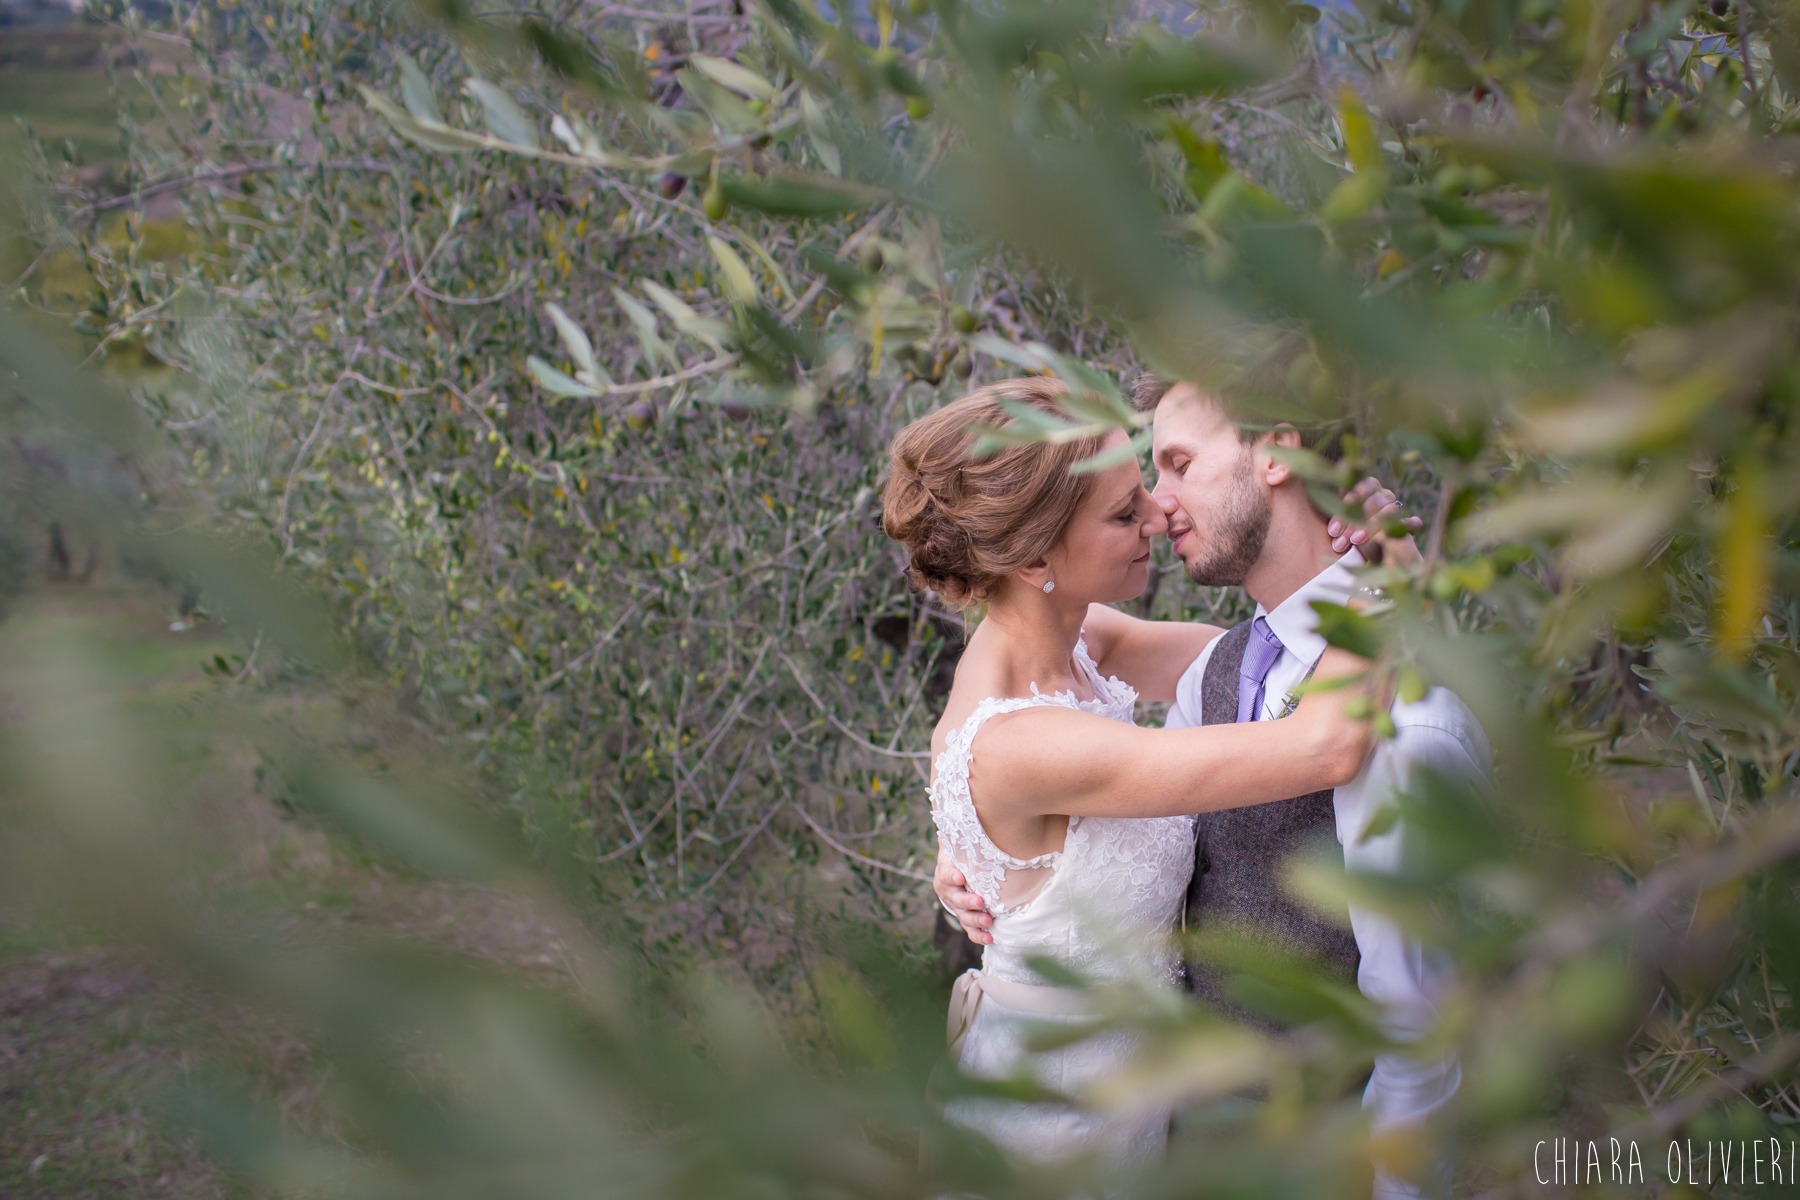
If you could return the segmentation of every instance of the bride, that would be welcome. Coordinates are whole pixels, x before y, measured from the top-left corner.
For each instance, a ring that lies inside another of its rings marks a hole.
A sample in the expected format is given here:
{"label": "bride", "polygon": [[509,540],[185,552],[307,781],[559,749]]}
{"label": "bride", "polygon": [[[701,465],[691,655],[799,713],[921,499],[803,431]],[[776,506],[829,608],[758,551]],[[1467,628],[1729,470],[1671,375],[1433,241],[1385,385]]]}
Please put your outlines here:
{"label": "bride", "polygon": [[[1066,386],[1051,378],[1019,378],[981,388],[909,425],[894,438],[883,504],[884,530],[910,552],[907,581],[956,608],[985,606],[985,616],[968,642],[932,742],[931,804],[942,844],[995,916],[981,968],[958,979],[950,1014],[953,1057],[967,1076],[1004,1080],[1025,1069],[1044,1087],[1070,1097],[1124,1063],[1136,1049],[1129,1031],[1113,1030],[1034,1056],[1023,1044],[1029,1027],[1091,1020],[1083,991],[1048,985],[1027,964],[1033,957],[1052,958],[1100,982],[1150,976],[1173,981],[1179,960],[1173,936],[1194,865],[1193,813],[1274,801],[1344,784],[1356,776],[1372,742],[1368,723],[1346,717],[1341,693],[1310,694],[1287,719],[1158,731],[1134,725],[1134,703],[1170,699],[1182,673],[1220,629],[1205,624],[1137,620],[1106,606],[1138,597],[1147,585],[1152,538],[1166,531],[1166,516],[1145,489],[1134,458],[1099,472],[1071,474],[1073,465],[1125,440],[1123,431],[1070,443],[1011,446],[979,460],[969,458],[976,425],[1008,425],[1003,399],[1055,414]],[[1123,1164],[1160,1159],[1168,1126],[1167,1111],[1120,1116],[1056,1104],[962,1097],[945,1114],[1021,1157],[1051,1164],[1094,1152]],[[1321,679],[1355,673],[1362,660],[1329,650],[1317,670]]]}

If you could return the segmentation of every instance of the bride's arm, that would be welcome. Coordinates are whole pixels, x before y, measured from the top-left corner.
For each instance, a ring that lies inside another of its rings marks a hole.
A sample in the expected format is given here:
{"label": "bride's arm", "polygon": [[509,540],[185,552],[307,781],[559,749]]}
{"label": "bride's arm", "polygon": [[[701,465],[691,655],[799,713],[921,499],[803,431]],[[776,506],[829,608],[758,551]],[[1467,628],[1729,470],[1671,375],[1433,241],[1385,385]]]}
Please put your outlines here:
{"label": "bride's arm", "polygon": [[1190,622],[1141,620],[1101,604],[1092,604],[1081,628],[1089,650],[1102,676],[1115,676],[1134,688],[1142,701],[1175,700],[1176,683],[1205,647],[1224,631],[1217,626]]}
{"label": "bride's arm", "polygon": [[[1352,687],[1306,695],[1293,714],[1284,719],[1167,730],[1145,729],[1074,710],[1050,706],[1035,707],[992,718],[978,735],[971,785],[981,812],[1000,819],[1061,815],[1151,817],[1204,812],[1281,800],[1346,784],[1358,774],[1374,740],[1369,722],[1345,715],[1345,704],[1363,691]],[[1330,679],[1363,670],[1363,661],[1333,649],[1321,663],[1317,678]]]}

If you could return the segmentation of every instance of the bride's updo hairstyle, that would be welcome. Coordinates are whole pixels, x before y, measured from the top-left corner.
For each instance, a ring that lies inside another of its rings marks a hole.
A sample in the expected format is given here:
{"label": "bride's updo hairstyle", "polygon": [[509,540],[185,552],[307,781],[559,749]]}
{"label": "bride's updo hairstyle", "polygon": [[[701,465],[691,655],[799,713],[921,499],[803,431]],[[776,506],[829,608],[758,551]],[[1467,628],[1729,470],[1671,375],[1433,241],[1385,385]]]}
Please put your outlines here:
{"label": "bride's updo hairstyle", "polygon": [[1024,377],[984,386],[906,426],[890,444],[890,470],[883,497],[883,524],[886,534],[911,552],[906,577],[914,591],[933,590],[948,605],[960,609],[985,602],[1005,577],[1043,557],[1059,542],[1069,521],[1094,484],[1094,474],[1071,474],[1070,468],[1102,450],[1104,438],[1093,436],[1059,444],[1035,443],[1004,447],[981,459],[968,456],[978,435],[970,426],[1009,426],[1015,421],[1000,403],[1006,399],[1066,418],[1056,401],[1069,392],[1066,385],[1051,377]]}

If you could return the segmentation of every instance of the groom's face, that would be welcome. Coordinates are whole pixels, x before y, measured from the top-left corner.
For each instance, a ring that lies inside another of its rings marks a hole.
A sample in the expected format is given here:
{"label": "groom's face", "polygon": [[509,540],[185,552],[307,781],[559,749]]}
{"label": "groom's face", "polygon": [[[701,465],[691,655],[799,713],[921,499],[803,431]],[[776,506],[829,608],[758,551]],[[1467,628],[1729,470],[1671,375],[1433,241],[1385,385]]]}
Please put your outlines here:
{"label": "groom's face", "polygon": [[1219,405],[1188,383],[1173,385],[1156,409],[1154,427],[1154,461],[1158,474],[1153,494],[1169,516],[1168,534],[1192,581],[1205,586],[1239,586],[1262,553],[1271,518],[1270,497],[1255,477],[1255,444],[1244,442]]}

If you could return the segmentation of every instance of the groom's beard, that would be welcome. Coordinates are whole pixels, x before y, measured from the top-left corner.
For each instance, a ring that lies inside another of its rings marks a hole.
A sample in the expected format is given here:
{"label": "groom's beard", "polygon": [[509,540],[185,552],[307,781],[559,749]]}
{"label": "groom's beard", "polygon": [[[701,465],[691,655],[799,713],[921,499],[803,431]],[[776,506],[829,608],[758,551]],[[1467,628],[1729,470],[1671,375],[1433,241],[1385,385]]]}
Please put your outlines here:
{"label": "groom's beard", "polygon": [[1251,475],[1251,456],[1246,449],[1241,471],[1234,477],[1230,493],[1219,503],[1217,526],[1210,550],[1200,559],[1185,564],[1187,574],[1194,583],[1204,586],[1241,586],[1250,570],[1262,555],[1272,516],[1272,510],[1267,498],[1255,485]]}

